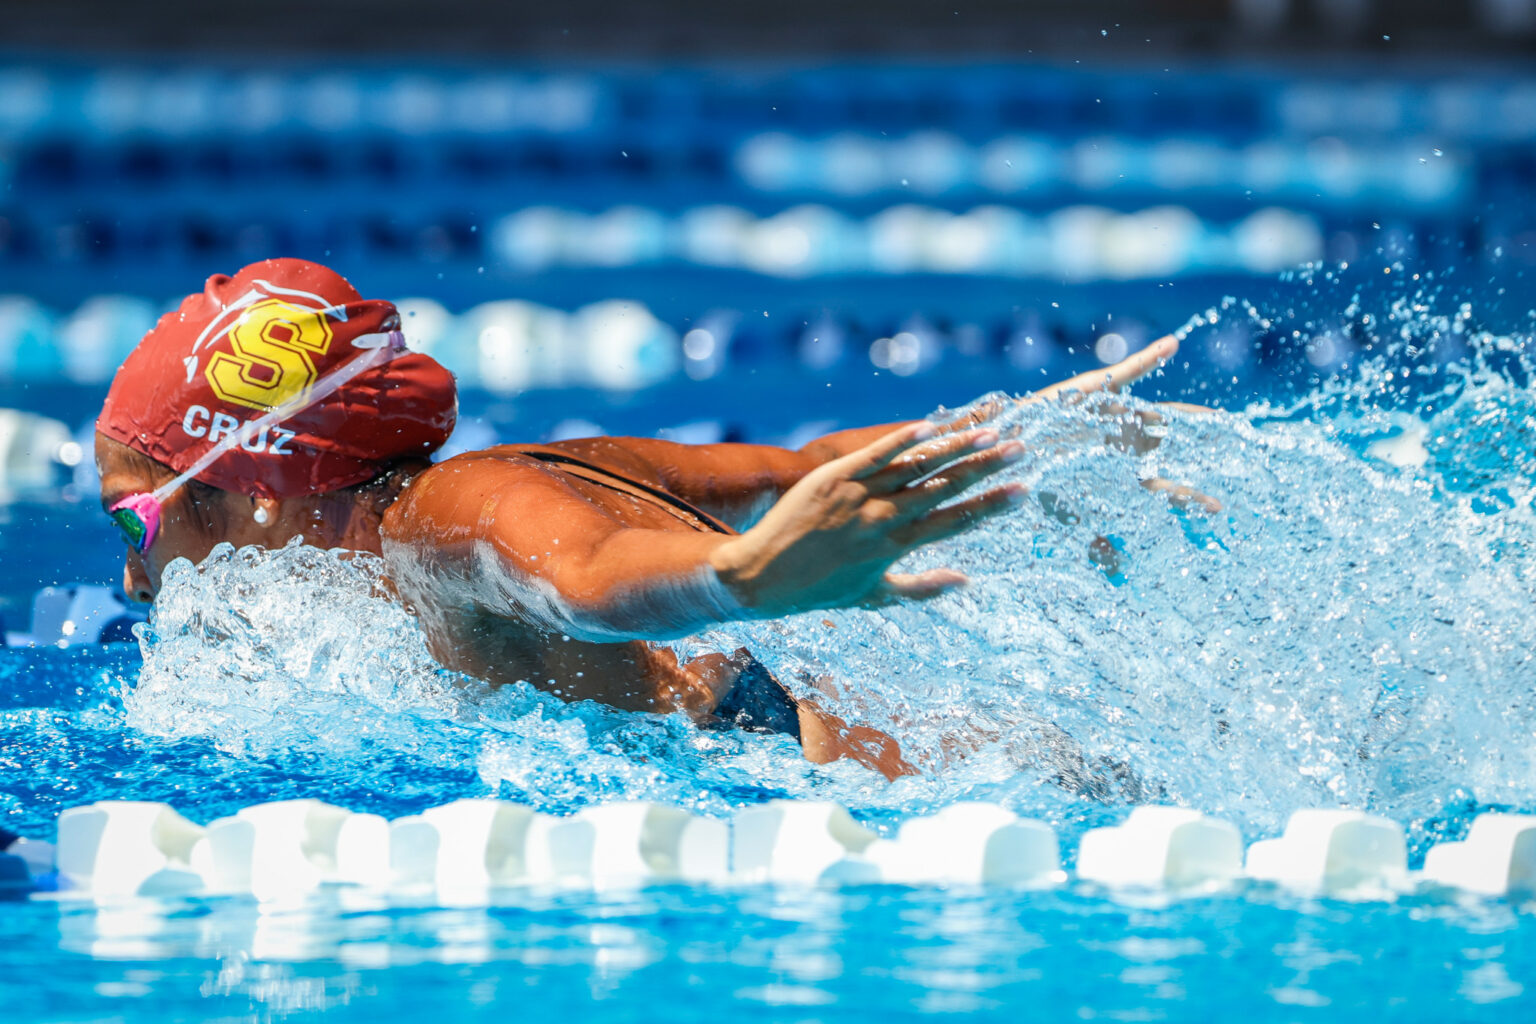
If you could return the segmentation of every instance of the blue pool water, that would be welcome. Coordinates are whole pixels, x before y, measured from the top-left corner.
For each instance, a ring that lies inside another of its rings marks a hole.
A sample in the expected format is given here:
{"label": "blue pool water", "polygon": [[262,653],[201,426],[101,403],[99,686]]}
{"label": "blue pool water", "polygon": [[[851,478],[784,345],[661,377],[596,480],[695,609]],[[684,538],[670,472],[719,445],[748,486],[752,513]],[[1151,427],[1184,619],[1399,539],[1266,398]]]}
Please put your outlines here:
{"label": "blue pool water", "polygon": [[[1233,412],[1172,418],[1162,446],[1140,458],[1105,445],[1102,409],[1034,406],[1005,416],[1036,454],[1017,473],[1071,515],[1061,522],[1035,506],[912,560],[966,568],[974,586],[926,607],[832,613],[723,628],[698,643],[747,646],[794,686],[827,675],[846,686],[842,711],[873,724],[896,722],[925,774],[890,784],[850,764],[811,768],[782,737],[697,731],[681,720],[565,705],[525,688],[484,694],[436,668],[408,616],[374,596],[369,569],[306,548],[218,553],[201,567],[176,567],[137,652],[130,647],[0,651],[0,824],[44,836],[61,808],[98,799],[164,799],[201,822],[262,800],[309,796],[394,817],[463,796],[496,795],[558,813],[613,799],[656,799],[715,816],[780,795],[838,800],[879,830],[960,799],[992,800],[1057,826],[1069,865],[1084,829],[1119,820],[1132,803],[1177,802],[1232,819],[1250,840],[1276,834],[1295,808],[1358,806],[1404,823],[1415,867],[1431,842],[1459,837],[1482,809],[1536,810],[1535,574],[1536,399],[1525,354],[1530,326],[1488,333],[1459,301],[1426,286],[1360,294],[1321,273],[1281,283],[1278,301],[1217,303],[1191,327],[1180,363],[1147,390],[1222,401]],[[1536,925],[1527,902],[1416,894],[1380,904],[1304,899],[1256,884],[1187,897],[1119,897],[1079,883],[1051,892],[663,888],[624,895],[504,893],[491,908],[453,909],[338,891],[291,905],[202,897],[98,907],[33,900],[0,909],[0,1004],[19,1020],[294,1019],[321,1012],[381,1021],[533,1015],[632,1020],[879,1020],[960,1015],[1131,1020],[1346,1020],[1366,1010],[1385,1020],[1525,1020],[1536,1007]],[[990,373],[895,383],[888,378],[713,382],[603,405],[591,396],[529,396],[515,428],[531,432],[578,411],[617,431],[671,422],[688,393],[761,438],[784,434],[830,405],[844,422],[876,421],[1019,383]],[[34,583],[110,577],[114,544],[90,499],[6,506],[0,540],[10,606]],[[1190,483],[1224,502],[1217,515],[1177,512],[1135,483],[1145,471]],[[1224,351],[1266,340],[1286,374],[1259,380],[1221,371]],[[1374,442],[1422,429],[1425,464],[1401,469],[1370,454]],[[1086,558],[1100,534],[1120,551],[1112,572]],[[786,396],[756,412],[741,396]]]}
{"label": "blue pool water", "polygon": [[[277,908],[191,902],[105,921],[101,914],[28,905],[0,917],[8,952],[0,981],[17,1019],[304,1019],[315,1015],[370,1020],[553,1018],[636,1020],[901,1020],[968,1016],[1005,1021],[1031,1009],[1043,1019],[1179,1020],[1244,1018],[1259,1021],[1348,1019],[1366,1011],[1383,1020],[1523,1019],[1533,964],[1524,920],[1513,907],[1303,905],[1277,898],[1188,900],[1171,906],[1124,907],[1087,892],[1017,895],[878,891],[717,893],[661,890],[622,899],[531,898],[476,911],[363,904]],[[148,930],[157,937],[144,942],[119,933]]]}

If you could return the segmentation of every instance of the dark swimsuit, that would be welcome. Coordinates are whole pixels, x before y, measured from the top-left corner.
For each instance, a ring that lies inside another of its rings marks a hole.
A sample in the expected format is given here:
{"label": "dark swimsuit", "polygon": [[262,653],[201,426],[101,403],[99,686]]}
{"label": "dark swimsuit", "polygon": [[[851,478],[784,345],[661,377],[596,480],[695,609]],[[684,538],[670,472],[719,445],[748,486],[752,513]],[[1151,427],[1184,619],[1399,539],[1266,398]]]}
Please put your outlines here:
{"label": "dark swimsuit", "polygon": [[[759,662],[743,649],[732,660],[742,666],[736,682],[714,710],[714,714],[725,723],[750,731],[788,734],[799,740],[801,735],[797,704],[779,681]],[[737,531],[687,502],[665,491],[561,452],[538,448],[519,448],[516,453],[589,482],[659,507],[697,531],[735,535]]]}

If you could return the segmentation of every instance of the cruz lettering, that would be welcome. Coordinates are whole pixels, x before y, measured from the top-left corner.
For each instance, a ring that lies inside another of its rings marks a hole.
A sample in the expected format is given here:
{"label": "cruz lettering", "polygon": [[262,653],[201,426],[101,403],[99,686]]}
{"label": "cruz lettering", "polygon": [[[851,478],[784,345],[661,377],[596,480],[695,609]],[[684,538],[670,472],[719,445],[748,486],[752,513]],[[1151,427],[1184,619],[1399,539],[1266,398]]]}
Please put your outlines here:
{"label": "cruz lettering", "polygon": [[[217,443],[221,438],[240,432],[245,426],[244,422],[233,416],[223,412],[213,412],[200,405],[193,405],[188,408],[180,427],[189,438],[205,438],[212,443]],[[266,453],[280,456],[294,453],[288,445],[296,436],[294,432],[278,426],[267,426],[241,442],[241,449],[254,454]]]}

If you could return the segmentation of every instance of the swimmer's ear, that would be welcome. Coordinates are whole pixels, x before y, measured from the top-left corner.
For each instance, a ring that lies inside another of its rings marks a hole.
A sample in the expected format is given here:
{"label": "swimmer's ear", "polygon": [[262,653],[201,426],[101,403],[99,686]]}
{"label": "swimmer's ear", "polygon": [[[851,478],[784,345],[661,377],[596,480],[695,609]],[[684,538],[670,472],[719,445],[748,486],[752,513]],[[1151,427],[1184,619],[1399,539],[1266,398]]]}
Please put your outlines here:
{"label": "swimmer's ear", "polygon": [[280,504],[279,499],[264,497],[253,497],[252,502],[252,511],[253,519],[260,525],[266,525],[277,521]]}

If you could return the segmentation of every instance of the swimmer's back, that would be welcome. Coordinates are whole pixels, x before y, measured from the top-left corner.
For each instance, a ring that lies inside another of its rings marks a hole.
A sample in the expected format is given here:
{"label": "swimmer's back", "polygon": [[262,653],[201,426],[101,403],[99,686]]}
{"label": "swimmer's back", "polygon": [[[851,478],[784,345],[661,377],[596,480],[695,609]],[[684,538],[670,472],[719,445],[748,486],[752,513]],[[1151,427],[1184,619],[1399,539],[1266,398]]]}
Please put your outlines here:
{"label": "swimmer's back", "polygon": [[[622,472],[556,446],[508,445],[455,457],[420,474],[385,517],[386,555],[399,589],[416,610],[442,663],[487,681],[502,683],[525,678],[568,699],[588,698],[636,710],[689,710],[743,728],[800,735],[800,714],[790,694],[744,650],[731,657],[707,655],[682,665],[671,651],[639,642],[581,643],[553,619],[559,613],[542,603],[539,585],[489,571],[474,539],[484,540],[485,520],[512,515],[539,517],[552,550],[559,545],[559,534],[569,525],[568,546],[579,541],[579,528],[560,510],[573,499],[630,526],[719,537],[736,531],[662,488],[655,475]],[[485,607],[492,592],[505,610],[496,614]],[[481,517],[480,529],[468,523],[472,514]]]}
{"label": "swimmer's back", "polygon": [[384,514],[381,530],[383,552],[395,589],[417,615],[437,659],[449,668],[498,684],[524,680],[569,700],[592,699],[630,710],[711,708],[727,681],[682,666],[670,651],[627,638],[600,636],[582,616],[583,587],[571,583],[605,534],[637,528],[665,535],[693,535],[704,541],[730,529],[654,486],[546,446],[506,446],[460,455],[420,472]]}
{"label": "swimmer's back", "polygon": [[[619,445],[583,445],[576,454],[566,445],[502,445],[453,457],[424,471],[411,482],[385,517],[385,537],[410,543],[451,544],[466,525],[485,523],[491,517],[514,515],[519,521],[548,520],[555,541],[563,516],[607,515],[625,527],[721,534],[736,533],[729,525],[667,490],[661,476],[647,463]],[[441,531],[452,523],[461,529]]]}

